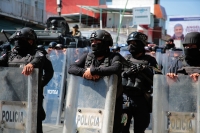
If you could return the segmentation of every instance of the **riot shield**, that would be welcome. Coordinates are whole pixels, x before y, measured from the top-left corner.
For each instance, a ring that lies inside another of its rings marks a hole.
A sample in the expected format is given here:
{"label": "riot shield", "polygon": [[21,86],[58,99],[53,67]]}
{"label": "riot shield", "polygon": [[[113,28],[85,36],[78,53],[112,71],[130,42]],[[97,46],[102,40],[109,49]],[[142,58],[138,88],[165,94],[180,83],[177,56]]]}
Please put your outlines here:
{"label": "riot shield", "polygon": [[63,100],[65,92],[66,84],[66,51],[60,50],[52,50],[49,54],[49,58],[51,61],[53,66],[54,72],[53,78],[49,81],[49,82],[44,88],[44,99],[43,106],[46,113],[46,119],[42,122],[45,123],[55,124],[57,125],[61,123],[61,116],[63,105]]}
{"label": "riot shield", "polygon": [[83,133],[111,133],[113,128],[114,115],[117,86],[117,75],[107,76],[97,81],[93,81],[84,79],[84,78],[71,75],[69,75],[68,87],[66,103],[65,110],[65,117],[64,124],[63,133],[76,133],[74,132]]}
{"label": "riot shield", "polygon": [[181,59],[183,54],[183,51],[178,51],[170,50],[166,50],[166,52],[162,54],[162,68],[163,66],[162,73],[164,74],[168,73],[171,66],[174,60]]}
{"label": "riot shield", "polygon": [[67,51],[67,66],[68,66],[73,63],[79,60],[79,59],[83,54],[88,53],[89,53],[90,50],[89,47],[84,47],[86,48],[68,48]]}
{"label": "riot shield", "polygon": [[179,75],[177,79],[172,79],[166,76],[162,75],[155,75],[154,77],[153,86],[154,90],[153,95],[153,133],[200,133],[199,124],[200,117],[199,116],[200,112],[199,108],[200,104],[199,100],[200,92],[200,87],[199,85],[200,81],[194,82],[189,76],[185,75]]}
{"label": "riot shield", "polygon": [[173,66],[171,66],[175,59],[176,60],[183,60],[184,55],[183,57],[183,51],[179,51],[169,50],[169,60],[168,58],[169,64],[168,63],[169,68]]}
{"label": "riot shield", "polygon": [[158,64],[159,68],[162,68],[162,49],[158,49],[157,48],[156,53],[155,57],[156,55],[156,60]]}
{"label": "riot shield", "polygon": [[36,133],[37,131],[37,111],[38,91],[38,71],[36,68],[34,71],[30,76],[25,76],[21,74],[22,70],[21,68],[5,67],[0,67],[0,99],[0,120],[1,120],[0,124],[1,130],[0,128],[0,133]]}

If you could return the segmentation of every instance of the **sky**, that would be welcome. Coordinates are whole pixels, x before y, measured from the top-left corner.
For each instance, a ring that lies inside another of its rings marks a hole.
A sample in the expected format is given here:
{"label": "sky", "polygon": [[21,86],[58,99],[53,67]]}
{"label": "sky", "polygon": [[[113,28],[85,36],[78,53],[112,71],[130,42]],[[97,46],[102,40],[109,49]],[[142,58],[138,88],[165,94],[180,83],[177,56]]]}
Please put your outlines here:
{"label": "sky", "polygon": [[200,17],[200,0],[160,0],[160,5],[164,7],[167,15],[166,28],[167,30],[168,26],[168,20],[170,16],[195,16],[199,15]]}

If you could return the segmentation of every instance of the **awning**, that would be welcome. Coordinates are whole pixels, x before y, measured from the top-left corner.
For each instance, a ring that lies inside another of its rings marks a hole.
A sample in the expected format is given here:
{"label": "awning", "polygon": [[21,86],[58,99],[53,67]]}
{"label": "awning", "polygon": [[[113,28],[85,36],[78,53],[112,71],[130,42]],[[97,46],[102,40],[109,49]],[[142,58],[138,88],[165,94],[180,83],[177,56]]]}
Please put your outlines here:
{"label": "awning", "polygon": [[[115,8],[107,7],[106,5],[96,6],[90,6],[76,5],[86,10],[88,10],[92,11],[96,13],[100,13],[100,9],[102,9],[102,13],[119,13],[123,11],[125,9],[121,8]],[[132,9],[126,9],[124,13],[127,14],[132,14]]]}

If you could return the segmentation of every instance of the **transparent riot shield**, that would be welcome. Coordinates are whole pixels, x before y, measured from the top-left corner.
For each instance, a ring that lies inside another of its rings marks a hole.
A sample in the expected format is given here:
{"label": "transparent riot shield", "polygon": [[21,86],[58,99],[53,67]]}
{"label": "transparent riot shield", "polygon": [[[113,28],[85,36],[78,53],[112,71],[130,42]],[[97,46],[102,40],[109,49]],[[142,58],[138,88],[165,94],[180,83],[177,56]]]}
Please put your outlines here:
{"label": "transparent riot shield", "polygon": [[123,57],[125,57],[129,55],[131,55],[131,53],[127,50],[121,50],[120,53]]}
{"label": "transparent riot shield", "polygon": [[194,82],[189,76],[185,75],[179,75],[177,79],[171,79],[166,76],[162,75],[155,75],[154,78],[153,85],[154,89],[153,96],[153,133],[199,133],[200,131],[199,127],[200,115],[199,117],[200,112],[199,108],[200,104],[200,98],[199,100],[200,92],[200,81]]}
{"label": "transparent riot shield", "polygon": [[169,50],[168,54],[169,54],[168,64],[169,68],[171,67],[173,66],[171,66],[174,61],[177,60],[183,60],[184,55],[183,57],[183,51],[179,51]]}
{"label": "transparent riot shield", "polygon": [[44,97],[43,106],[46,113],[46,117],[44,121],[42,122],[45,123],[55,124],[57,125],[61,123],[61,115],[63,107],[63,100],[65,92],[66,84],[66,55],[67,57],[66,51],[60,50],[52,50],[49,54],[49,58],[51,61],[53,66],[54,72],[53,78],[49,81],[49,82],[44,88]]}
{"label": "transparent riot shield", "polygon": [[162,61],[162,64],[161,62],[162,66],[162,74],[166,74],[168,72],[170,65],[170,59],[168,58],[170,58],[169,54],[169,50],[166,50],[165,53],[162,53],[162,59],[161,57]]}
{"label": "transparent riot shield", "polygon": [[157,49],[156,51],[155,58],[156,56],[156,60],[158,64],[159,68],[162,68],[162,49]]}
{"label": "transparent riot shield", "polygon": [[101,80],[95,81],[87,80],[81,77],[70,75],[69,76],[68,87],[66,103],[65,110],[65,117],[64,124],[63,133],[77,133],[75,132],[82,133],[112,133],[114,117],[115,103],[117,87],[117,77],[116,75],[108,76],[105,77],[100,79]]}
{"label": "transparent riot shield", "polygon": [[22,70],[21,68],[5,67],[0,67],[0,99],[0,121],[1,119],[0,126],[0,133],[36,133],[37,131],[37,111],[38,91],[38,71],[36,68],[34,71],[30,76],[25,76],[21,74]]}

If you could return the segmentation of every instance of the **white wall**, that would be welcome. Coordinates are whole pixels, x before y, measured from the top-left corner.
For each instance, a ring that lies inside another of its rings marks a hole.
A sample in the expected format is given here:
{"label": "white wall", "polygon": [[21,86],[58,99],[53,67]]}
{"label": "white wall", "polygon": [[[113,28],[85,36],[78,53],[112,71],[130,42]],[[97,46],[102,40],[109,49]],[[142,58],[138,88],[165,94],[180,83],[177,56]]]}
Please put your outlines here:
{"label": "white wall", "polygon": [[[134,7],[151,7],[151,13],[154,13],[154,8],[155,0],[128,0],[127,6],[126,8],[132,9]],[[106,5],[109,7],[121,8],[125,8],[126,0],[112,0],[112,5]]]}
{"label": "white wall", "polygon": [[[151,13],[154,14],[154,8],[155,0],[129,0],[127,4],[127,9],[133,9],[135,7],[150,7]],[[118,13],[108,13],[107,16],[107,27],[109,27],[109,28],[113,26],[118,27],[120,22],[120,12]],[[125,8],[126,0],[112,0],[112,5],[107,5],[109,9],[110,8],[119,8],[123,10]],[[133,18],[131,16],[129,17],[124,17],[122,22],[122,26],[133,26],[132,21]],[[150,26],[150,27],[154,27],[152,26],[154,25]],[[153,21],[152,24],[154,23]]]}
{"label": "white wall", "polygon": [[[107,16],[107,27],[111,28],[113,25],[116,29],[117,26],[117,29],[120,23],[120,13],[116,14],[118,13],[108,13]],[[122,20],[122,25],[120,26],[125,27],[133,26],[132,25],[132,17],[130,16],[128,17],[124,16]]]}

